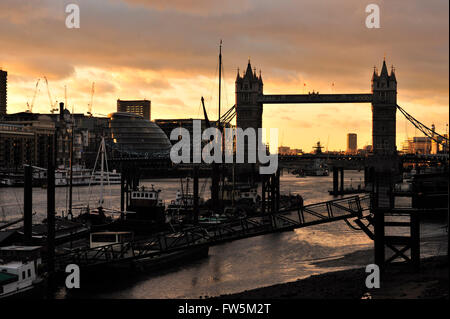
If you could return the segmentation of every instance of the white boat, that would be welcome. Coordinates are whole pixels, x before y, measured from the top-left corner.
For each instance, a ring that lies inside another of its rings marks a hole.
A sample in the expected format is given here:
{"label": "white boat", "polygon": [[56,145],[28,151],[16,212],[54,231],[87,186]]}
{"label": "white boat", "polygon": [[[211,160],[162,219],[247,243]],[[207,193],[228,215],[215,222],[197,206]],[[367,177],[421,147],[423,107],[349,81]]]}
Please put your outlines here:
{"label": "white boat", "polygon": [[[89,185],[91,178],[91,170],[86,168],[74,167],[72,171],[72,185],[75,186]],[[66,186],[70,184],[70,169],[57,169],[55,172],[55,186]]]}
{"label": "white boat", "polygon": [[[175,200],[172,200],[168,207],[168,211],[190,210],[192,210],[194,206],[194,195],[191,193],[184,193],[179,190],[178,190],[176,194],[176,196]],[[204,204],[204,200],[202,197],[198,197],[198,202],[199,206]]]}
{"label": "white boat", "polygon": [[29,295],[43,286],[45,279],[38,273],[38,269],[41,264],[40,246],[9,246],[5,247],[0,247],[0,298],[15,297],[19,297]]}
{"label": "white boat", "polygon": [[235,202],[241,202],[239,201],[250,202],[255,204],[261,200],[257,192],[257,184],[241,183],[235,183],[235,186],[231,183],[226,183],[223,185],[219,185],[219,199],[225,201],[231,201],[234,199]]}
{"label": "white boat", "polygon": [[[103,174],[103,179],[108,183],[112,185],[113,184],[120,184],[121,182],[121,173],[118,173],[115,169],[111,172],[104,171]],[[97,185],[101,183],[102,176],[101,171],[95,171],[93,175],[93,180],[91,184],[95,184]]]}

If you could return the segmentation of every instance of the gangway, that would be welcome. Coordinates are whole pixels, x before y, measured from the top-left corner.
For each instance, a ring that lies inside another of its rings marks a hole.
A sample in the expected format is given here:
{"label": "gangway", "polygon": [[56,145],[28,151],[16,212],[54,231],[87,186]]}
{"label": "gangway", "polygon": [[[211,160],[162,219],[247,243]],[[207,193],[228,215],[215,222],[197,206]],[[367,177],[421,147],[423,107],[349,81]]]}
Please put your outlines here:
{"label": "gangway", "polygon": [[56,256],[55,263],[56,271],[64,271],[67,264],[76,264],[81,268],[85,268],[114,263],[122,263],[145,258],[157,256],[176,251],[196,247],[217,245],[224,242],[278,232],[293,230],[299,228],[352,218],[363,218],[363,212],[370,209],[370,195],[364,196],[354,196],[296,207],[273,214],[241,218],[211,226],[197,226],[177,232],[155,234],[151,237],[142,240],[113,244],[95,248],[79,249]]}

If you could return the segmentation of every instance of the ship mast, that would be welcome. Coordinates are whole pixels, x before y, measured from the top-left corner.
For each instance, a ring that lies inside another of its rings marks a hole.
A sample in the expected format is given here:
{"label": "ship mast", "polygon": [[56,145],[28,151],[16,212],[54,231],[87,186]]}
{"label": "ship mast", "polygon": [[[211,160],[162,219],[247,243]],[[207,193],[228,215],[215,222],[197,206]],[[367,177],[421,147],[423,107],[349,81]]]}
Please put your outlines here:
{"label": "ship mast", "polygon": [[222,40],[220,40],[219,53],[219,86],[218,105],[218,123],[220,128],[221,126],[220,120],[221,112],[221,79],[222,61],[222,55],[221,51],[222,47]]}
{"label": "ship mast", "polygon": [[224,143],[225,141],[224,137],[224,133],[221,121],[220,119],[221,115],[221,88],[222,66],[222,40],[220,40],[219,51],[219,84],[218,107],[218,126],[221,133],[221,144],[222,162],[220,166],[219,184],[223,185],[222,186],[222,194],[220,202],[220,212],[223,213],[224,209],[223,205],[224,195],[225,180],[224,171],[224,153],[225,147]]}

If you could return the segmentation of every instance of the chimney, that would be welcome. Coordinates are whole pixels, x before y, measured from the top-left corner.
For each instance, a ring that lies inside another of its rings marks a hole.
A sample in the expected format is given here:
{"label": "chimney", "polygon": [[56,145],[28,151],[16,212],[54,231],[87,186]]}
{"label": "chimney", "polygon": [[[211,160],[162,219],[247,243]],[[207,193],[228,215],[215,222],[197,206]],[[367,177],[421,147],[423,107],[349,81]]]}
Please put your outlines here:
{"label": "chimney", "polygon": [[60,102],[59,107],[60,105],[59,110],[59,117],[60,121],[63,121],[64,117],[64,103],[62,102]]}

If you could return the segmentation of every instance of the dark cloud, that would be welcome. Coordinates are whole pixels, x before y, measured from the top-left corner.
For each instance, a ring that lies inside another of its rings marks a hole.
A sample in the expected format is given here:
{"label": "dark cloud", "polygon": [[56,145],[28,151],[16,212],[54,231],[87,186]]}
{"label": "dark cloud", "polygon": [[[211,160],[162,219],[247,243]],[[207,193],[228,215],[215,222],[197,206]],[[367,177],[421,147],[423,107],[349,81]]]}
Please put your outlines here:
{"label": "dark cloud", "polygon": [[[223,61],[228,85],[233,83],[237,68],[245,69],[249,55],[253,66],[262,70],[265,93],[301,92],[303,83],[308,83],[307,90],[329,91],[331,82],[335,83],[335,92],[369,92],[372,66],[380,68],[384,54],[389,65],[395,64],[399,90],[399,101],[406,104],[423,102],[439,106],[448,117],[449,33],[449,2],[440,0],[377,1],[381,8],[381,29],[367,29],[364,23],[366,18],[365,7],[367,3],[358,0],[342,1],[308,0],[301,1],[235,0],[164,1],[124,0],[77,0],[81,10],[81,29],[66,29],[64,6],[70,1],[37,0],[33,1],[1,0],[0,5],[0,64],[22,82],[28,76],[30,82],[45,74],[51,81],[76,79],[76,70],[93,68],[103,70],[102,78],[88,78],[87,85],[94,81],[98,87],[97,98],[104,94],[157,96],[161,102],[180,107],[193,102],[182,102],[201,93],[191,92],[195,87],[192,81],[200,76],[212,78],[217,67],[218,41],[223,38]],[[190,91],[172,101],[162,100],[176,93],[173,78],[186,80],[186,86]],[[281,112],[268,111],[264,115],[280,119]],[[126,69],[126,76],[111,77],[120,73]],[[83,88],[83,95],[89,94],[89,88]],[[290,111],[289,107],[277,110]]]}

